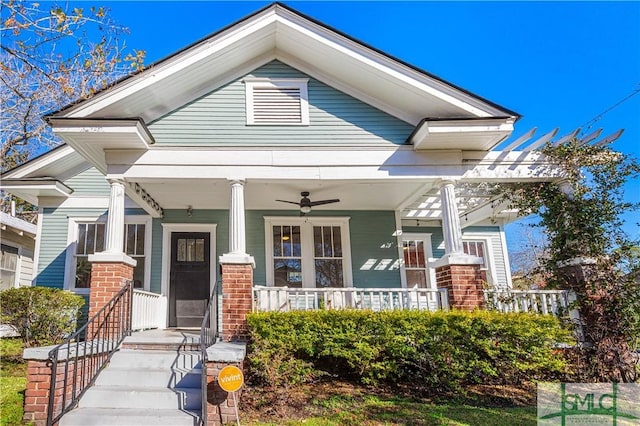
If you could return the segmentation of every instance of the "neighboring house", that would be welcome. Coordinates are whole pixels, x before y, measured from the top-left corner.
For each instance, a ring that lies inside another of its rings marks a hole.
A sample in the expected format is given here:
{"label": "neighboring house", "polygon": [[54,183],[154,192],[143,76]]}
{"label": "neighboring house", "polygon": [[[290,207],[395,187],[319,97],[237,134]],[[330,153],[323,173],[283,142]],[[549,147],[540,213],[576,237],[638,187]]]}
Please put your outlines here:
{"label": "neighboring house", "polygon": [[0,291],[15,287],[26,286],[30,286],[32,282],[34,269],[34,252],[36,244],[37,232],[37,226],[12,215],[0,211],[0,240],[1,244],[0,267]]}
{"label": "neighboring house", "polygon": [[[38,206],[41,232],[37,235],[35,285],[58,287],[84,294],[89,293],[89,256],[109,248],[108,222],[124,231],[124,253],[137,261],[134,272],[135,287],[168,297],[165,325],[198,325],[211,287],[219,278],[219,256],[241,255],[254,264],[253,283],[269,286],[399,288],[437,286],[436,266],[465,252],[479,264],[489,286],[510,288],[511,280],[503,226],[515,215],[485,190],[484,183],[552,179],[535,151],[491,151],[511,135],[517,114],[355,40],[282,5],[275,3],[204,39],[91,97],[49,115],[49,123],[65,144],[2,175],[1,188]],[[323,199],[335,202],[308,206]]]}

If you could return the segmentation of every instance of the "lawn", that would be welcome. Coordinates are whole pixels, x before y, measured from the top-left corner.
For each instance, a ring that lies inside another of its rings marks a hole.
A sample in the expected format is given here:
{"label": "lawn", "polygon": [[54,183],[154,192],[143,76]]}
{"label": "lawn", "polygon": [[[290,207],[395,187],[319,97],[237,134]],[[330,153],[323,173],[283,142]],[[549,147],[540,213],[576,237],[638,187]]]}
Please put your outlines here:
{"label": "lawn", "polygon": [[[416,399],[406,396],[396,396],[391,393],[382,392],[341,382],[333,382],[318,385],[295,387],[275,398],[260,389],[250,389],[240,406],[242,423],[258,426],[275,425],[345,426],[394,425],[533,425],[537,423],[535,402],[532,398],[531,389],[511,388],[494,389],[484,388],[479,392],[471,388],[463,398],[455,396],[448,398],[441,397]],[[406,390],[400,393],[407,394]]]}
{"label": "lawn", "polygon": [[23,347],[21,339],[12,338],[2,338],[0,341],[0,393],[1,397],[0,408],[0,425],[5,426],[17,426],[22,424],[24,392],[26,384],[26,364],[22,359],[22,353]]}

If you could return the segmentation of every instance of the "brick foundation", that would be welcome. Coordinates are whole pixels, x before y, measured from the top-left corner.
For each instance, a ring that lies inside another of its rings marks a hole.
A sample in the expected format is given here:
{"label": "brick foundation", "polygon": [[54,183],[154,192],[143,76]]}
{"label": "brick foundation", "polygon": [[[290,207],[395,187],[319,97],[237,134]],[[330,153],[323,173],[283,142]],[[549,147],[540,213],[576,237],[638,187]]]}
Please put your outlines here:
{"label": "brick foundation", "polygon": [[436,279],[438,288],[445,288],[448,290],[449,304],[451,309],[472,310],[484,307],[483,285],[482,284],[486,279],[486,273],[480,270],[480,265],[445,265],[436,268]]}
{"label": "brick foundation", "polygon": [[222,341],[247,341],[249,337],[248,328],[246,318],[247,314],[251,312],[252,306],[253,268],[252,264],[222,264]]}
{"label": "brick foundation", "polygon": [[93,262],[91,272],[91,284],[89,306],[89,318],[93,317],[99,310],[103,307],[124,287],[127,282],[133,280],[133,266],[124,263],[114,262]]}
{"label": "brick foundation", "polygon": [[[233,423],[236,424],[236,412],[233,398],[231,394],[221,389],[217,381],[218,373],[225,367],[231,365],[235,366],[243,370],[243,362],[219,362],[209,361],[207,364],[207,412],[206,426],[214,426]],[[242,388],[235,393],[236,401],[239,401],[242,390]]]}

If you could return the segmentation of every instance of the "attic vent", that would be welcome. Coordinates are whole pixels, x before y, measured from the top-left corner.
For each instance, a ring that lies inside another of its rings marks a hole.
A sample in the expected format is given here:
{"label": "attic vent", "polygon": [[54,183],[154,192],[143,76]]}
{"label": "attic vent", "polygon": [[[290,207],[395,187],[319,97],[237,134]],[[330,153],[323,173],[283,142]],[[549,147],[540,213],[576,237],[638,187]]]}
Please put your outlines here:
{"label": "attic vent", "polygon": [[245,79],[246,91],[247,125],[309,125],[307,93],[307,79]]}

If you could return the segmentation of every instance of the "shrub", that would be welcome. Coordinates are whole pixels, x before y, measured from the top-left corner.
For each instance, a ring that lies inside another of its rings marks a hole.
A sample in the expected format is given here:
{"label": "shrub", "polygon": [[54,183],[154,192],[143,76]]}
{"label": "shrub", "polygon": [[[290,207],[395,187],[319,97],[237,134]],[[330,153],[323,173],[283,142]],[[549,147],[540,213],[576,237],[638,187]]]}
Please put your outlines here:
{"label": "shrub", "polygon": [[29,287],[13,288],[0,292],[0,317],[2,322],[13,326],[20,334],[26,346],[34,346],[60,343],[66,336],[75,330],[81,307],[85,303],[84,298],[68,291],[51,288],[37,286]]}
{"label": "shrub", "polygon": [[554,379],[564,374],[566,367],[563,355],[554,350],[554,343],[568,342],[570,334],[554,317],[520,313],[505,314],[485,311],[468,312],[458,311],[443,312],[403,311],[379,312],[347,310],[277,313],[258,313],[249,315],[248,320],[252,341],[249,354],[249,362],[253,377],[265,384],[277,385],[307,381],[319,375],[328,374],[369,384],[386,383],[413,383],[435,388],[455,388],[463,384],[480,383],[516,384],[528,380]]}

